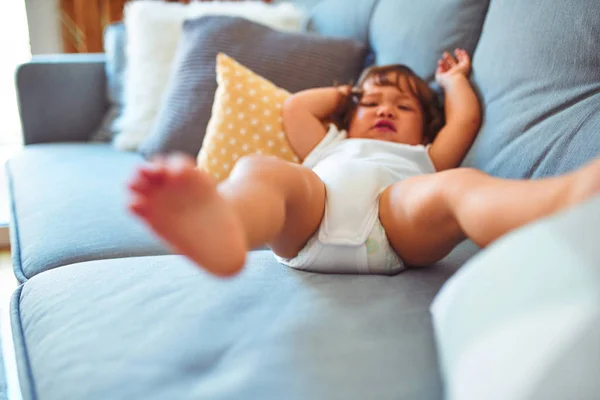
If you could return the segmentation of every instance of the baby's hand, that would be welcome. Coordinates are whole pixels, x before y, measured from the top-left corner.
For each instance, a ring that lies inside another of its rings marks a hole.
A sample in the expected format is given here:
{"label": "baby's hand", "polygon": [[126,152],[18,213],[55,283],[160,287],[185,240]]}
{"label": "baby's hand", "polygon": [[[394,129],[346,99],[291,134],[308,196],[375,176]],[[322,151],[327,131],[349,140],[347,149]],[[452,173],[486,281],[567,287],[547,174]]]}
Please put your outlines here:
{"label": "baby's hand", "polygon": [[461,75],[465,77],[468,77],[471,71],[471,59],[467,52],[463,49],[455,49],[456,59],[447,52],[445,52],[440,60],[439,59],[435,77],[437,82],[441,87],[446,88],[449,83],[457,76]]}
{"label": "baby's hand", "polygon": [[340,86],[336,86],[336,88],[343,96],[347,96],[351,93],[352,87],[353,86],[347,85],[342,85]]}

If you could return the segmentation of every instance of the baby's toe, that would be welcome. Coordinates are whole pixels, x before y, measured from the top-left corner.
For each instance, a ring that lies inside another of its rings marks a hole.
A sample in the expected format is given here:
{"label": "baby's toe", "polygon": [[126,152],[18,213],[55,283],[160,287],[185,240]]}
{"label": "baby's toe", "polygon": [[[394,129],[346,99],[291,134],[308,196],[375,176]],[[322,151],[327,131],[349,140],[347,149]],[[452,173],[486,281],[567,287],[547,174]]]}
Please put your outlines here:
{"label": "baby's toe", "polygon": [[161,165],[153,163],[147,164],[138,168],[139,175],[143,177],[151,183],[157,185],[163,182],[165,178],[166,172],[165,168]]}
{"label": "baby's toe", "polygon": [[130,180],[128,184],[128,188],[135,193],[142,195],[148,195],[151,193],[153,185],[145,176],[138,172],[134,178]]}
{"label": "baby's toe", "polygon": [[147,218],[149,213],[149,208],[148,203],[145,197],[141,196],[134,196],[128,204],[129,211],[138,216],[143,218]]}

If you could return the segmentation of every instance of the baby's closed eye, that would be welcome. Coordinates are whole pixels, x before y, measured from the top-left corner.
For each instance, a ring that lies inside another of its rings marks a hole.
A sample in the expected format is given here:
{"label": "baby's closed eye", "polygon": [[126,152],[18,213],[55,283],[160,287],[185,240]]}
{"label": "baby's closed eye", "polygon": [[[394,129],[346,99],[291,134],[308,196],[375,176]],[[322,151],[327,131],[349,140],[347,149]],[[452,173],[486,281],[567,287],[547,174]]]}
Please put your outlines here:
{"label": "baby's closed eye", "polygon": [[374,107],[378,105],[378,103],[373,101],[368,101],[364,102],[360,102],[359,105],[365,107]]}

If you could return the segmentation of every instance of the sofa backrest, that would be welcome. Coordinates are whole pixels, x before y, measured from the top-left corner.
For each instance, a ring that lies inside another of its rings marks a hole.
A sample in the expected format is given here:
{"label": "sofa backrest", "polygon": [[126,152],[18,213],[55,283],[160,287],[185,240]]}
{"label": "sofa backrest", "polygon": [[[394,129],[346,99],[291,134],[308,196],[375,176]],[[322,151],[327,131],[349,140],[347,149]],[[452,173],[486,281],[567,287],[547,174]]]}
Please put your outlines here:
{"label": "sofa backrest", "polygon": [[479,39],[489,0],[421,0],[417,2],[410,0],[356,0],[351,3],[346,0],[322,0],[311,9],[307,24],[307,30],[317,32],[323,35],[337,37],[350,37],[364,42],[370,46],[375,64],[380,65],[397,63],[406,64],[427,81],[433,81],[438,59],[444,50],[452,50],[457,47],[462,47],[472,54]]}
{"label": "sofa backrest", "polygon": [[352,7],[348,7],[348,2],[343,0],[324,0],[312,6],[307,21],[306,30],[316,32],[325,36],[338,37],[349,37],[362,42],[368,45],[369,39],[369,30],[372,13],[378,0],[357,0],[352,3]]}
{"label": "sofa backrest", "polygon": [[480,34],[489,0],[422,0],[418,1],[408,0],[379,0],[372,14],[369,32],[369,43],[375,55],[375,62],[380,65],[400,63],[409,65],[420,76],[428,81],[433,81],[437,62],[444,50],[452,51],[459,46],[473,54]]}
{"label": "sofa backrest", "polygon": [[480,169],[497,176],[516,178],[550,176],[573,170],[600,154],[600,2],[596,0],[423,0],[418,2],[406,0],[356,0],[349,8],[347,0],[323,0],[311,10],[307,27],[324,35],[352,37],[370,44],[376,64],[404,63],[431,83],[437,60],[443,51],[463,47],[473,56],[473,73],[471,78],[482,103],[484,117],[481,131],[463,164]]}
{"label": "sofa backrest", "polygon": [[465,163],[493,174],[508,177],[539,177],[559,174],[575,169],[600,153],[600,2],[596,0],[504,0],[491,2],[481,37],[473,61],[473,80],[479,87],[485,111],[484,125]]}

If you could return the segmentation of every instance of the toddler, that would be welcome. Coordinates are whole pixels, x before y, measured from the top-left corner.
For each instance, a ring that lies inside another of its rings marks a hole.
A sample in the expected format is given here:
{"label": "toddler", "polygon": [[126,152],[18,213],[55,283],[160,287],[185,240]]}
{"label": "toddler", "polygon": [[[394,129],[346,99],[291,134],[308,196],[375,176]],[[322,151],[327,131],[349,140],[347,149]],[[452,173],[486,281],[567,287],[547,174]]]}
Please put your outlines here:
{"label": "toddler", "polygon": [[497,179],[477,170],[458,167],[479,130],[481,118],[479,102],[468,80],[471,68],[471,59],[463,49],[456,49],[453,56],[445,52],[437,64],[436,81],[445,92],[444,113],[440,111],[433,91],[406,66],[396,65],[367,68],[354,87],[336,87],[309,89],[290,96],[283,107],[284,129],[291,146],[302,161],[301,165],[263,156],[248,156],[239,160],[228,179],[217,185],[207,173],[196,168],[195,160],[179,155],[158,159],[139,168],[129,184],[132,196],[129,208],[176,250],[210,272],[223,276],[235,274],[244,266],[247,250],[268,244],[280,262],[292,267],[311,271],[395,274],[407,266],[426,266],[443,258],[466,237],[483,247],[511,230],[585,200],[600,191],[600,160],[565,176],[534,181]]}

